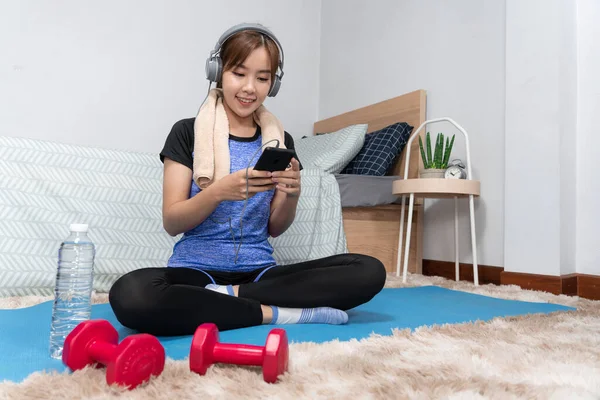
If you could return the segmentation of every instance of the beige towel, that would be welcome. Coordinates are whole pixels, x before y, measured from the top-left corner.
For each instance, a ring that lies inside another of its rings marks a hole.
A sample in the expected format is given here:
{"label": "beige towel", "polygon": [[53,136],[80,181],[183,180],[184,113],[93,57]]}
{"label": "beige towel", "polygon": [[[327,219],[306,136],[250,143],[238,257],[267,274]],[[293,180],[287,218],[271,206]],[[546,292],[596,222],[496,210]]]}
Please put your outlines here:
{"label": "beige towel", "polygon": [[[229,122],[223,104],[223,95],[221,89],[212,89],[209,93],[207,99],[200,109],[194,123],[195,138],[194,143],[193,179],[202,190],[230,173],[229,134]],[[262,145],[274,139],[279,139],[279,148],[285,148],[283,127],[279,120],[262,105],[254,112],[254,120],[261,128]],[[268,146],[276,147],[278,142],[271,142]],[[257,153],[254,162],[260,157]]]}

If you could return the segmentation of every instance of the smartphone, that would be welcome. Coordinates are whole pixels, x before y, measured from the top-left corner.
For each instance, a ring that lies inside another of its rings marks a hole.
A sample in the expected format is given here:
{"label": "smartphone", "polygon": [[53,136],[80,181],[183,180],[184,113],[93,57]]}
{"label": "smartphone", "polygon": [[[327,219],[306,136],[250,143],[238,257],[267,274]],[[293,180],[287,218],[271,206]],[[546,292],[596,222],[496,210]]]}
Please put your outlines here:
{"label": "smartphone", "polygon": [[254,167],[255,170],[267,171],[271,172],[278,171],[284,171],[290,164],[292,159],[295,155],[295,150],[270,147],[266,147]]}

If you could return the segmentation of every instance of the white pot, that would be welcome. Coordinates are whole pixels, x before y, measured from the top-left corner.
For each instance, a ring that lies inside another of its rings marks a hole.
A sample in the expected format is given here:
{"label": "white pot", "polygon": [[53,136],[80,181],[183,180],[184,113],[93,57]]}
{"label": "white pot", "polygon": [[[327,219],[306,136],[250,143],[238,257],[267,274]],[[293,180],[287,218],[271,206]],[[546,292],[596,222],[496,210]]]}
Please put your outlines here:
{"label": "white pot", "polygon": [[421,169],[419,173],[419,178],[444,178],[445,169],[433,169],[429,168],[431,169]]}

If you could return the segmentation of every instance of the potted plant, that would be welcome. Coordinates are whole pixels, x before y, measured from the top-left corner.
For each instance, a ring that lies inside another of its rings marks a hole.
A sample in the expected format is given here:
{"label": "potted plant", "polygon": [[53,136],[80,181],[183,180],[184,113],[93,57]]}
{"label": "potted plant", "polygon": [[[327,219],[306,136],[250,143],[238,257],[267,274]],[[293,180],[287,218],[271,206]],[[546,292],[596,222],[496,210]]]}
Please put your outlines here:
{"label": "potted plant", "polygon": [[444,146],[444,136],[442,133],[438,133],[436,140],[435,148],[432,155],[431,141],[429,131],[426,134],[426,150],[424,149],[421,137],[419,135],[419,145],[424,168],[420,170],[419,175],[420,178],[444,178],[444,172],[447,167],[454,141],[455,135],[451,138],[447,138]]}

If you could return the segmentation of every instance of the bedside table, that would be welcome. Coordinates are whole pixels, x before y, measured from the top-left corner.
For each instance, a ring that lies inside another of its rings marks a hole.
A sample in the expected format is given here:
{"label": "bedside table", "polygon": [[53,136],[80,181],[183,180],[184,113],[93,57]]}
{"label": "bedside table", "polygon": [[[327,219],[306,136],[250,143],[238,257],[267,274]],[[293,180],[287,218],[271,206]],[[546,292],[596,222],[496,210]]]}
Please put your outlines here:
{"label": "bedside table", "polygon": [[476,241],[474,201],[474,196],[480,196],[480,182],[472,179],[468,136],[465,130],[450,118],[438,118],[425,121],[411,136],[406,145],[409,149],[413,140],[426,124],[445,121],[452,123],[465,137],[467,152],[467,179],[442,179],[428,178],[408,179],[410,152],[407,152],[406,162],[404,170],[404,179],[400,179],[393,182],[393,195],[402,195],[402,205],[400,226],[398,247],[397,268],[396,275],[399,276],[403,241],[404,220],[406,200],[406,195],[409,195],[409,204],[406,242],[404,248],[403,282],[406,284],[413,209],[415,196],[423,198],[432,198],[443,199],[454,198],[455,205],[454,209],[455,229],[454,235],[455,247],[455,280],[459,281],[459,253],[458,230],[458,198],[469,198],[471,234],[471,241],[473,257],[473,267],[474,285],[479,286]]}

